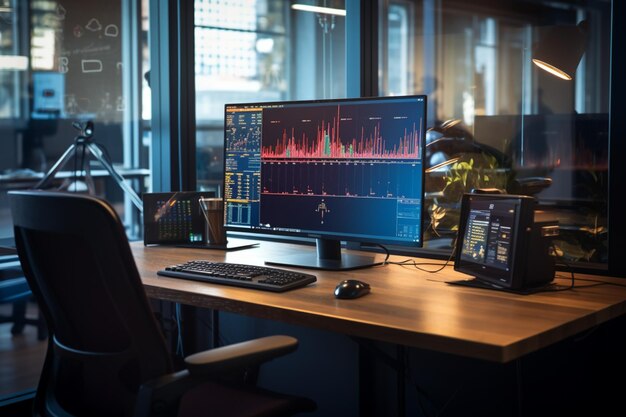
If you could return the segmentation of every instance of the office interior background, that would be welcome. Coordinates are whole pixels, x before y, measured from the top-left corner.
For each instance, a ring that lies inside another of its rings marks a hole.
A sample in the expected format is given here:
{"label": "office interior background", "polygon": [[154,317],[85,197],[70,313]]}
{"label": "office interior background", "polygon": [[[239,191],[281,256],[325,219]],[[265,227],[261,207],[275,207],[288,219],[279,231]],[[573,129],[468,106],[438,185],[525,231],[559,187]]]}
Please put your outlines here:
{"label": "office interior background", "polygon": [[[72,123],[94,121],[94,141],[102,145],[116,168],[138,192],[197,189],[222,193],[224,103],[421,94],[428,96],[424,249],[396,248],[398,252],[446,258],[450,254],[457,226],[461,194],[475,188],[499,188],[535,196],[542,211],[559,219],[560,235],[554,247],[568,268],[626,277],[622,256],[626,226],[618,201],[625,177],[624,138],[624,28],[617,18],[624,15],[624,5],[612,0],[476,0],[471,2],[450,0],[214,0],[176,1],[156,0],[0,0],[0,238],[12,238],[12,227],[6,191],[33,187],[74,141],[78,132]],[[76,155],[54,184],[70,190],[84,191],[88,185],[70,172],[88,167],[93,171],[95,192],[113,203],[124,220],[130,239],[142,238],[142,219],[130,200],[110,178],[98,175],[99,164]],[[574,37],[559,47],[549,41],[557,32],[570,33],[573,29],[583,34],[579,48],[583,51],[566,80],[533,65],[533,56],[548,45],[563,55],[577,47]],[[32,349],[11,340],[7,324],[0,326],[1,349]],[[21,386],[3,387],[0,396],[35,387],[36,375]],[[303,10],[297,4],[328,7],[326,12]]]}

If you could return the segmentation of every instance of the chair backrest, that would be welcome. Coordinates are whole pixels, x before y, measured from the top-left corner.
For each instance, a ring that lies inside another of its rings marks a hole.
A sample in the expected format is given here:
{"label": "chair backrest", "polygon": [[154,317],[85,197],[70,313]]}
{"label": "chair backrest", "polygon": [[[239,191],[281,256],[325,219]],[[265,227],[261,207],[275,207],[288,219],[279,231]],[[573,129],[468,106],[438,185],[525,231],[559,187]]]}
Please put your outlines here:
{"label": "chair backrest", "polygon": [[63,415],[118,416],[131,415],[140,383],[172,371],[172,366],[165,341],[153,316],[136,267],[122,223],[113,208],[107,203],[95,197],[67,193],[36,191],[9,192],[15,232],[16,245],[25,275],[49,326],[50,336],[46,359],[38,387],[35,405],[37,413],[44,416]]}

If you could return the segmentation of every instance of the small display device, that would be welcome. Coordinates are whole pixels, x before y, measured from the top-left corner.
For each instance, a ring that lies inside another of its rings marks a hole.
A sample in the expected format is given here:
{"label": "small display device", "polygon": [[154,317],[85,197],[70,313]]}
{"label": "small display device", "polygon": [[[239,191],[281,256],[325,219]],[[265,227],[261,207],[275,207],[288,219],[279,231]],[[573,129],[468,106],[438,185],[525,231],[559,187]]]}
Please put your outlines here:
{"label": "small display device", "polygon": [[144,244],[201,244],[206,242],[206,221],[200,206],[200,199],[214,197],[214,192],[165,192],[161,193],[145,193],[143,197],[144,217]]}
{"label": "small display device", "polygon": [[465,194],[462,201],[461,215],[455,252],[455,270],[472,275],[475,279],[464,281],[455,281],[449,283],[504,289],[525,291],[544,286],[552,281],[554,276],[554,262],[549,253],[550,237],[558,233],[558,224],[554,222],[535,222],[535,199],[528,196],[500,194]]}

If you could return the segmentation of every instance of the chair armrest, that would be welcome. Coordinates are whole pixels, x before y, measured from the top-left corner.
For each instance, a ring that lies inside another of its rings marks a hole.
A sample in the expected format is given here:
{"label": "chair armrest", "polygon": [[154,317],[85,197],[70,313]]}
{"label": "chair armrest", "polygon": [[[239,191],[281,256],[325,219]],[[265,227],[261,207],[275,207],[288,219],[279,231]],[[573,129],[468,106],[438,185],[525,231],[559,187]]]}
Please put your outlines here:
{"label": "chair armrest", "polygon": [[134,417],[150,417],[165,416],[175,414],[179,401],[183,394],[193,387],[219,377],[231,371],[244,369],[256,365],[297,350],[298,340],[289,336],[277,335],[256,339],[205,351],[188,356],[185,360],[188,369],[162,376],[146,382],[141,385],[137,398]]}
{"label": "chair armrest", "polygon": [[187,369],[181,371],[169,374],[144,382],[140,387],[135,405],[134,417],[154,417],[175,415],[180,399],[185,392],[197,385],[206,381],[206,379],[193,378]]}
{"label": "chair armrest", "polygon": [[259,364],[295,351],[298,345],[298,340],[290,336],[276,335],[256,339],[213,349],[193,354],[185,358],[185,362],[189,371],[193,375],[217,375],[234,370],[242,369]]}

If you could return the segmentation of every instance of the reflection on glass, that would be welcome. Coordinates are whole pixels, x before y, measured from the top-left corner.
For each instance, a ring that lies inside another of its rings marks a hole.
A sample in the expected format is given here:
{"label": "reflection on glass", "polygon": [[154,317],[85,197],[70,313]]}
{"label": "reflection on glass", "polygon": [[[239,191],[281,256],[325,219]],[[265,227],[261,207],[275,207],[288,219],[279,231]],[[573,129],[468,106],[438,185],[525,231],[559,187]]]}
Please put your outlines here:
{"label": "reflection on glass", "polygon": [[[135,80],[140,78],[129,69],[142,67],[132,62],[144,45],[132,45],[131,26],[134,19],[122,19],[122,2],[114,3],[42,0],[28,3],[5,0],[0,15],[0,132],[2,137],[0,165],[4,189],[27,188],[34,185],[61,157],[74,141],[76,135],[72,123],[92,121],[95,126],[93,140],[105,150],[105,158],[124,176],[129,178],[137,192],[141,192],[146,180],[149,145],[139,139],[144,126],[134,129],[140,118],[141,108],[132,97],[142,94]],[[114,203],[127,225],[131,237],[141,233],[139,217],[129,200],[120,195],[106,178],[108,171],[87,155],[76,155],[58,174],[52,188],[77,190],[86,189],[90,182],[83,174],[88,167],[98,185],[92,191]],[[1,234],[11,236],[10,217],[2,226]],[[0,205],[6,205],[3,194]]]}
{"label": "reflection on glass", "polygon": [[559,26],[551,27],[545,35],[537,41],[533,50],[532,61],[540,68],[562,79],[569,80],[573,79],[578,65],[586,48],[588,27],[588,22],[584,20],[575,25]]}
{"label": "reflection on glass", "polygon": [[291,7],[282,0],[195,0],[195,54],[197,143],[197,179],[199,189],[220,192],[223,166],[223,111],[225,103],[277,101],[282,100],[345,97],[345,6],[343,1],[335,1],[329,9],[323,9],[297,6]]}
{"label": "reflection on glass", "polygon": [[[426,93],[429,98],[426,193],[429,226],[426,246],[433,248],[449,248],[453,242],[458,221],[458,210],[461,194],[475,188],[499,188],[508,192],[534,195],[544,211],[560,220],[561,234],[555,242],[556,250],[568,262],[583,262],[587,265],[607,267],[607,219],[609,55],[611,1],[598,0],[575,6],[568,2],[519,1],[514,8],[494,3],[485,8],[444,0],[434,7],[432,1],[390,1],[381,15],[380,94]],[[560,79],[532,63],[534,58],[564,70],[569,76]],[[559,46],[562,39],[568,40],[564,46]],[[399,66],[393,62],[407,63]]]}
{"label": "reflection on glass", "polygon": [[[70,147],[78,136],[72,124],[79,122],[85,127],[88,120],[93,122],[92,138],[106,149],[103,159],[112,163],[115,168],[137,192],[144,191],[148,178],[149,143],[141,141],[147,122],[140,123],[141,106],[137,105],[142,92],[138,81],[147,68],[142,69],[141,50],[147,63],[147,26],[142,30],[130,26],[139,21],[139,16],[125,16],[129,2],[82,0],[40,0],[34,1],[0,0],[0,280],[13,299],[0,298],[0,316],[9,317],[15,311],[17,316],[26,315],[29,321],[26,326],[8,322],[0,324],[0,338],[3,342],[0,364],[0,397],[29,391],[35,389],[46,349],[45,327],[38,329],[40,315],[26,284],[18,286],[24,275],[10,248],[14,243],[12,221],[8,207],[7,190],[33,188]],[[141,236],[139,212],[115,183],[99,161],[80,150],[51,180],[51,188],[85,192],[93,182],[92,192],[110,201],[123,219],[130,238]],[[136,45],[131,34],[136,29],[142,35]],[[80,168],[90,168],[92,182],[86,178]],[[147,0],[143,0],[144,22],[147,22]]]}

